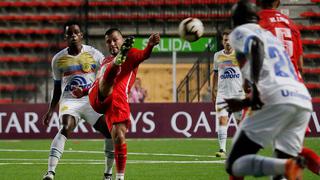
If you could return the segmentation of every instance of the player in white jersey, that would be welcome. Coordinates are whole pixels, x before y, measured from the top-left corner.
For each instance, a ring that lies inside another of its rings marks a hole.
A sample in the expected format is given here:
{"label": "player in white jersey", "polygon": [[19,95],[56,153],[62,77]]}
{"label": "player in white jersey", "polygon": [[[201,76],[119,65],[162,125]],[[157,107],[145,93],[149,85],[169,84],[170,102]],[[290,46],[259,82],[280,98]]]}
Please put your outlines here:
{"label": "player in white jersey", "polygon": [[[236,179],[249,175],[256,176],[272,176],[283,175],[290,180],[302,179],[303,159],[297,155],[301,150],[305,132],[307,126],[311,115],[312,109],[311,97],[303,83],[299,82],[290,59],[281,42],[269,32],[263,29],[257,24],[258,18],[254,4],[247,0],[240,0],[233,9],[233,13],[232,17],[233,23],[236,27],[230,35],[231,46],[235,49],[244,79],[247,79],[251,84],[252,88],[252,92],[251,96],[244,99],[226,99],[226,107],[228,111],[237,111],[244,107],[251,107],[252,111],[242,122],[240,128],[234,137],[232,149],[227,161],[226,168],[228,173]],[[294,159],[284,159],[267,157],[256,155],[257,151],[272,143],[275,148],[296,158]]]}
{"label": "player in white jersey", "polygon": [[[227,135],[228,115],[229,113],[219,105],[226,99],[231,98],[236,98],[243,99],[245,95],[242,86],[242,77],[239,66],[237,59],[236,61],[235,51],[231,47],[229,41],[229,30],[224,30],[222,34],[222,44],[224,49],[215,53],[214,58],[213,67],[214,67],[212,91],[212,99],[215,104],[216,112],[216,118],[219,122],[218,132],[219,150],[216,154],[216,157],[226,157],[226,147]],[[238,124],[239,124],[242,115],[242,111],[238,111],[233,113],[234,116]]]}
{"label": "player in white jersey", "polygon": [[55,108],[59,104],[59,118],[62,124],[62,128],[58,132],[52,142],[49,155],[48,164],[48,170],[42,179],[47,180],[52,180],[54,177],[56,168],[64,150],[64,146],[67,139],[70,135],[81,119],[85,120],[105,136],[105,161],[106,165],[104,179],[111,179],[114,156],[113,146],[110,133],[102,115],[95,112],[90,105],[87,95],[79,99],[72,96],[72,91],[75,87],[90,88],[95,79],[97,70],[104,57],[101,52],[90,46],[82,44],[83,35],[78,22],[67,22],[64,27],[64,33],[65,39],[68,43],[68,47],[62,50],[53,57],[52,64],[52,69],[54,84],[53,96],[48,111],[43,118],[43,123],[48,126]]}

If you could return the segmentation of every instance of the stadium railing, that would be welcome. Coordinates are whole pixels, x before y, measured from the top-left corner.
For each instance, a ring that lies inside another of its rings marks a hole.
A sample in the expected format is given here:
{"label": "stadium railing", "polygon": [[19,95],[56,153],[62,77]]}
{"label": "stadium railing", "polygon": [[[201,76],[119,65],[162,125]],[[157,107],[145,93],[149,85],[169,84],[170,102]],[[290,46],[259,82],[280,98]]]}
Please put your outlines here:
{"label": "stadium railing", "polygon": [[23,56],[0,56],[0,62],[22,62],[33,63],[43,61],[43,59],[39,57]]}
{"label": "stadium railing", "polygon": [[298,25],[298,28],[302,31],[320,31],[320,25],[311,25],[307,26],[303,25]]}
{"label": "stadium railing", "polygon": [[39,77],[46,76],[48,75],[48,71],[44,70],[30,71],[32,70],[3,70],[1,71],[0,72],[0,76],[14,77],[25,76],[32,76]]}
{"label": "stadium railing", "polygon": [[320,13],[319,12],[307,11],[309,12],[304,12],[300,14],[300,16],[310,18],[319,18],[320,17]]}
{"label": "stadium railing", "polygon": [[1,98],[0,100],[0,104],[4,104],[15,103],[25,103],[25,100],[19,99],[5,98]]}
{"label": "stadium railing", "polygon": [[74,15],[64,15],[66,14],[55,15],[51,14],[45,15],[36,14],[28,15],[14,14],[16,15],[1,15],[0,17],[0,21],[45,21],[43,20],[52,21],[65,21],[75,19],[78,17]]}
{"label": "stadium railing", "polygon": [[[154,14],[130,14],[124,13],[122,14],[101,14],[89,15],[89,20],[150,20],[155,19],[164,20],[168,19],[173,20],[180,20],[191,16],[197,18],[205,19],[218,18],[227,18],[231,17],[231,13],[213,13],[191,14],[187,13],[181,14],[164,14],[160,13]],[[61,15],[38,15],[34,14],[36,15],[4,15],[0,16],[0,21],[45,21],[43,20],[52,21],[66,21],[74,19],[80,19],[80,17],[79,16],[71,15],[59,14]]]}
{"label": "stadium railing", "polygon": [[[96,15],[90,15],[89,18],[91,20],[122,20],[120,19],[129,20],[149,20],[153,19],[164,20],[168,19],[173,20],[180,20],[191,16],[191,14],[162,14],[158,13],[160,14],[131,14],[111,15],[106,14]],[[226,18],[231,17],[231,14],[229,13],[219,14],[221,13],[214,14],[205,13],[201,14],[192,14],[192,17],[204,19],[217,18]]]}
{"label": "stadium railing", "polygon": [[320,89],[320,83],[316,82],[308,82],[306,83],[305,84],[308,89]]}
{"label": "stadium railing", "polygon": [[0,29],[0,34],[10,34],[8,35],[15,34],[41,34],[39,35],[46,34],[61,34],[62,32],[62,30],[54,28],[48,29],[50,28],[40,29],[35,29],[25,28],[22,28],[18,29]]}
{"label": "stadium railing", "polygon": [[319,45],[320,43],[320,39],[302,39],[302,44],[305,45]]}
{"label": "stadium railing", "polygon": [[36,89],[36,85],[25,85],[9,84],[0,84],[0,91],[35,91]]}
{"label": "stadium railing", "polygon": [[[89,2],[89,6],[149,6],[170,5],[199,5],[228,4],[232,4],[237,2],[237,0],[157,0],[159,1],[151,0],[139,0],[135,1],[91,1]],[[85,2],[84,0],[80,1],[72,1],[68,0],[62,1],[43,1],[37,0],[39,1],[28,1],[22,2],[24,1],[6,2],[0,2],[0,7],[38,7],[36,6],[43,7],[78,7],[84,4]]]}
{"label": "stadium railing", "polygon": [[310,54],[305,54],[304,53],[303,58],[314,59],[320,58],[320,54],[312,53],[308,53]]}
{"label": "stadium railing", "polygon": [[180,83],[178,86],[176,91],[177,97],[176,101],[179,102],[192,102],[196,99],[197,102],[201,101],[200,100],[200,92],[203,86],[208,82],[210,83],[210,76],[211,72],[210,68],[211,62],[210,64],[210,59],[212,55],[211,52],[208,51],[202,55],[194,64],[185,77]]}
{"label": "stadium railing", "polygon": [[5,2],[0,2],[0,7],[32,7],[36,6],[45,7],[65,7],[72,6],[70,7],[82,6],[80,5],[84,2],[80,1],[72,1],[68,0],[64,1],[42,1],[38,0],[40,1],[23,1]]}
{"label": "stadium railing", "polygon": [[[46,48],[58,46],[56,45],[58,44],[46,42],[0,42],[0,48],[10,47],[13,48]],[[59,44],[58,45],[60,47],[65,47],[65,44],[63,43]]]}

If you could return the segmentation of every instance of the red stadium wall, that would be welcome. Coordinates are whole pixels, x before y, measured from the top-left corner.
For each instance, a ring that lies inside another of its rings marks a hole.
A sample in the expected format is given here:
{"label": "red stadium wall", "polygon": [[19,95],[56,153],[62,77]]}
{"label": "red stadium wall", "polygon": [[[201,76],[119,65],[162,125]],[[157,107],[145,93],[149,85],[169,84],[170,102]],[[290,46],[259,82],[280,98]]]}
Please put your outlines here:
{"label": "red stadium wall", "polygon": [[[213,109],[213,104],[209,103],[146,103],[142,104],[132,104],[131,123],[132,124],[129,130],[128,137],[133,138],[211,138],[216,137],[216,128],[215,113]],[[44,104],[22,104],[18,105],[0,105],[0,139],[30,139],[53,138],[59,127],[59,121],[57,113],[54,114],[49,127],[45,127],[42,125],[41,118],[46,111],[48,105]],[[80,123],[73,134],[71,138],[103,138],[100,134],[94,131],[91,126],[85,123]],[[320,104],[314,104],[314,111],[310,123],[311,133],[307,136],[320,137],[320,122],[318,118],[320,115]],[[236,127],[234,119],[232,117],[229,126],[229,133],[230,135],[234,134]]]}

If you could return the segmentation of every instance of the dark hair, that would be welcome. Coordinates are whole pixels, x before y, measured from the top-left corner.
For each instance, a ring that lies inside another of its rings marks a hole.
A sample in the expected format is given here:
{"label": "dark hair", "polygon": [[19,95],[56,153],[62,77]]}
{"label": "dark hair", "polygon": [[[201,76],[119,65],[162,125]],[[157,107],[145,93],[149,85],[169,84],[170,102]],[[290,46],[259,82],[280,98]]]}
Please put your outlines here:
{"label": "dark hair", "polygon": [[231,29],[224,29],[222,32],[221,36],[223,37],[225,35],[229,35],[231,33]]}
{"label": "dark hair", "polygon": [[233,25],[236,26],[248,23],[258,23],[259,19],[259,17],[257,14],[257,9],[254,3],[252,3],[248,0],[240,0],[237,4],[233,6],[232,11],[232,17]]}
{"label": "dark hair", "polygon": [[81,31],[81,23],[77,21],[72,21],[74,20],[70,21],[69,21],[65,23],[63,29],[64,27],[63,31],[65,34],[66,27],[72,26],[73,25],[77,25],[80,29]]}
{"label": "dark hair", "polygon": [[115,32],[117,32],[122,36],[123,36],[121,32],[118,28],[110,28],[105,32],[105,36],[108,36]]}
{"label": "dark hair", "polygon": [[258,5],[259,3],[261,7],[264,8],[272,8],[273,7],[273,3],[277,1],[278,0],[258,0]]}

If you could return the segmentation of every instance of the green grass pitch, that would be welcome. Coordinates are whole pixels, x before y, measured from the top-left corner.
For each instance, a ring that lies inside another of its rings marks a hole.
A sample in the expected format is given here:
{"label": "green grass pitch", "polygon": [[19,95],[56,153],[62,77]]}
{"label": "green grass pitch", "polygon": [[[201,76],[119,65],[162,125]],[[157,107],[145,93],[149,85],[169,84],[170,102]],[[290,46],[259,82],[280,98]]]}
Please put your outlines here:
{"label": "green grass pitch", "polygon": [[[224,159],[214,157],[215,152],[218,150],[218,143],[216,139],[128,139],[128,158],[126,172],[126,180],[218,180],[227,180],[228,176],[224,169]],[[0,180],[32,180],[41,179],[47,168],[47,161],[51,140],[0,140]],[[63,156],[56,170],[56,180],[89,180],[102,179],[104,167],[103,140],[84,140],[70,139],[67,142]],[[320,154],[320,138],[306,138],[305,145],[313,149]],[[307,170],[304,170],[304,179],[309,180],[320,179],[320,177],[313,174]],[[270,148],[260,152],[260,154],[271,155]],[[230,147],[231,140],[228,140],[228,147]],[[249,177],[245,179],[256,179],[253,177]],[[265,177],[260,179],[270,179]]]}

